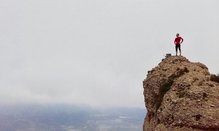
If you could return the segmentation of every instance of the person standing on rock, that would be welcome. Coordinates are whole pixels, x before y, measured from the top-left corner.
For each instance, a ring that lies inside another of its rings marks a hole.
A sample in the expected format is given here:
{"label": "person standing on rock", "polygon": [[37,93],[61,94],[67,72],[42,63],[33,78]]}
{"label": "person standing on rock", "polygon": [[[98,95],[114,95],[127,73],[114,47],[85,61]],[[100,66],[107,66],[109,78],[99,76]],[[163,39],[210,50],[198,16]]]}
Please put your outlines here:
{"label": "person standing on rock", "polygon": [[178,54],[178,49],[181,57],[181,45],[183,42],[183,38],[179,36],[178,32],[176,35],[176,37],[174,41],[176,53],[176,57]]}

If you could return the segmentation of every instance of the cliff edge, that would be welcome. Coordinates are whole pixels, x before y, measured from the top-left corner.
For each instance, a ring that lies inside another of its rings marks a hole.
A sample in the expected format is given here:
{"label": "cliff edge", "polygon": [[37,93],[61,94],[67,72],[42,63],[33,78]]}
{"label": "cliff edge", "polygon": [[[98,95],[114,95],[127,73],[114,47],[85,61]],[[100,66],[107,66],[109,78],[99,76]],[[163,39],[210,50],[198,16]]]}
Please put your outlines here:
{"label": "cliff edge", "polygon": [[198,62],[198,63],[191,62],[184,57],[180,56],[167,56],[158,65],[150,71],[148,71],[147,78],[143,81],[144,93],[145,105],[148,111],[148,112],[145,118],[143,129],[145,131],[219,131],[219,77],[215,75],[210,74],[207,67],[203,64]]}

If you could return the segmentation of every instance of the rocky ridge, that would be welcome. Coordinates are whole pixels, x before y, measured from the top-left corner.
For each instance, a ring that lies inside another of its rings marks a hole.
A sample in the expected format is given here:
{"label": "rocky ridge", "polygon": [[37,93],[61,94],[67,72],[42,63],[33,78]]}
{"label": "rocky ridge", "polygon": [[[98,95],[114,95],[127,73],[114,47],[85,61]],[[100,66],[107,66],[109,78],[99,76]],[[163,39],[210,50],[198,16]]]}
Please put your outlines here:
{"label": "rocky ridge", "polygon": [[219,76],[210,74],[207,67],[203,64],[198,62],[196,63],[190,61],[184,57],[180,56],[173,56],[167,55],[158,65],[150,71],[148,71],[147,78],[143,81],[145,104],[148,112],[145,118],[143,129],[145,131],[219,131]]}

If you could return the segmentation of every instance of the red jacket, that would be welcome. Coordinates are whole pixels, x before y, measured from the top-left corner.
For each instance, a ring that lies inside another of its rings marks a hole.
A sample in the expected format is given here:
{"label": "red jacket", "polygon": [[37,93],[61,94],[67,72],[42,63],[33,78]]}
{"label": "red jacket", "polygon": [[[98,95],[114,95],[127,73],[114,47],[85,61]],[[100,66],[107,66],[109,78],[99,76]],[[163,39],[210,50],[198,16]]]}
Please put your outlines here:
{"label": "red jacket", "polygon": [[176,37],[174,41],[175,44],[181,44],[183,42],[183,38],[181,37]]}

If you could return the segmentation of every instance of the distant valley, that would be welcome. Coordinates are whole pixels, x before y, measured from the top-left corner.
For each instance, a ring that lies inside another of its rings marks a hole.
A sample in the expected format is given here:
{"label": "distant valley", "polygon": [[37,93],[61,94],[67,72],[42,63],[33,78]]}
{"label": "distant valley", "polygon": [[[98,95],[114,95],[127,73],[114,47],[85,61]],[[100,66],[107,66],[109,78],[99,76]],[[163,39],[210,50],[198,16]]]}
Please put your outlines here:
{"label": "distant valley", "polygon": [[101,109],[97,109],[84,106],[57,105],[20,105],[6,106],[0,105],[0,130],[3,131],[141,131],[142,129],[145,114],[146,110],[142,108],[121,108]]}

